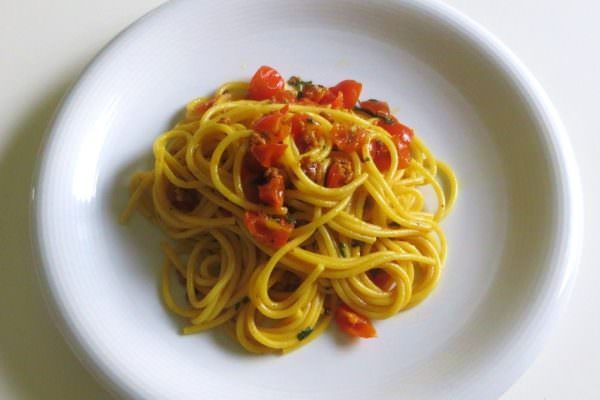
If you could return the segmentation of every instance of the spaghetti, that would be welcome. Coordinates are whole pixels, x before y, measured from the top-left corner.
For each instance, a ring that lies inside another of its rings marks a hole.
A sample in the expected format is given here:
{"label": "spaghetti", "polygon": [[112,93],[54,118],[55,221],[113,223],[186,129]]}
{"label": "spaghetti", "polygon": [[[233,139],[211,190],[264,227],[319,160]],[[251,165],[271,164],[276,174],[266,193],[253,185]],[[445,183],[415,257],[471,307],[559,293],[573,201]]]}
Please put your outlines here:
{"label": "spaghetti", "polygon": [[[198,98],[187,105],[185,118],[153,142],[154,169],[137,173],[131,181],[129,203],[121,218],[124,223],[136,209],[162,228],[172,240],[161,245],[165,255],[161,275],[162,296],[168,309],[188,321],[182,332],[189,334],[223,325],[250,353],[288,352],[315,339],[334,318],[343,331],[355,337],[372,337],[377,334],[370,320],[387,318],[425,299],[437,285],[446,257],[446,241],[439,223],[451,209],[457,193],[457,183],[451,168],[437,160],[412,130],[391,115],[387,103],[372,99],[358,102],[362,84],[348,80],[329,88],[293,77],[286,84],[277,71],[263,65],[249,82],[224,83],[211,98]],[[437,209],[428,212],[421,187],[430,186],[437,197]],[[178,298],[171,278],[178,274],[186,296]]]}

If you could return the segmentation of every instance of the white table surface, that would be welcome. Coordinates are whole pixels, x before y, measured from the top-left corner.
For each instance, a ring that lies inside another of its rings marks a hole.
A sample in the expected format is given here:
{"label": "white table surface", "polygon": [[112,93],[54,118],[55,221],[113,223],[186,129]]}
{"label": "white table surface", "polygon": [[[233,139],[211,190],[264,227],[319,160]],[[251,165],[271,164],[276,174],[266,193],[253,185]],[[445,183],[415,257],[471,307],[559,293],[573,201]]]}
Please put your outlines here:
{"label": "white table surface", "polygon": [[[0,377],[0,399],[105,399],[109,396],[80,365],[51,322],[40,295],[29,248],[28,207],[31,174],[39,143],[46,125],[61,96],[95,54],[117,33],[142,14],[158,5],[162,0],[107,0],[95,2],[76,0],[0,0],[0,192]],[[596,0],[445,0],[490,30],[509,46],[537,77],[559,111],[569,131],[581,171],[586,209],[586,232],[582,260],[575,289],[566,313],[550,336],[543,351],[528,371],[503,395],[502,400],[532,399],[600,399],[600,269],[593,251],[593,240],[600,237],[600,182],[596,169],[600,164],[600,2]]]}

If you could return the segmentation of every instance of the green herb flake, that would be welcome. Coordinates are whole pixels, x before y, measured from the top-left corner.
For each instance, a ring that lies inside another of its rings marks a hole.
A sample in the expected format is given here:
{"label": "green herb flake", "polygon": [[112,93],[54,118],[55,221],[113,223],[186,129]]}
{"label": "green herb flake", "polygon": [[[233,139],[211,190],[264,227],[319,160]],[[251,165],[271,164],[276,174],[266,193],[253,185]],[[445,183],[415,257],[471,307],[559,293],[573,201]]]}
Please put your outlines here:
{"label": "green herb flake", "polygon": [[235,310],[239,310],[242,304],[245,304],[249,302],[250,301],[248,297],[246,296],[243,298],[238,302],[234,305]]}
{"label": "green herb flake", "polygon": [[304,329],[297,334],[297,339],[300,341],[304,340],[306,338],[313,332],[313,328],[312,327],[308,327]]}
{"label": "green herb flake", "polygon": [[341,257],[345,257],[343,258],[349,257],[349,250],[347,244],[344,242],[340,242],[338,246],[339,246],[339,250]]}
{"label": "green herb flake", "polygon": [[306,85],[312,85],[312,81],[303,81],[300,77],[294,76],[292,76],[287,82],[288,84],[294,88],[300,93],[301,93]]}
{"label": "green herb flake", "polygon": [[285,217],[288,223],[296,225],[295,224],[297,223],[297,219],[293,216],[291,214],[287,214]]}

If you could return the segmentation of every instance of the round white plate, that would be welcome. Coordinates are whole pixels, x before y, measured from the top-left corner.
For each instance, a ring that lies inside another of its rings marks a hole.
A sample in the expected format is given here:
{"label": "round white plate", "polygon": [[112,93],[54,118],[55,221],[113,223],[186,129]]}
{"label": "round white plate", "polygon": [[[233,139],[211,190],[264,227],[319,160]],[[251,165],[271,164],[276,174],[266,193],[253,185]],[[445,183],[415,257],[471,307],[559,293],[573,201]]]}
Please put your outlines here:
{"label": "round white plate", "polygon": [[[427,1],[230,1],[218,2],[172,1],[141,19],[111,43],[88,68],[62,104],[43,147],[33,201],[34,246],[39,257],[42,280],[62,331],[86,365],[121,397],[140,399],[410,399],[457,398],[489,399],[499,396],[524,370],[540,347],[542,338],[566,301],[576,268],[582,229],[582,208],[577,170],[570,147],[557,115],[536,82],[510,52],[477,25],[440,3]],[[116,223],[127,199],[127,183],[133,171],[149,166],[152,140],[175,121],[187,100],[211,93],[221,82],[248,78],[262,64],[274,66],[286,76],[294,74],[330,85],[348,77],[364,82],[364,96],[389,100],[400,120],[414,127],[435,154],[455,168],[461,188],[456,208],[444,224],[449,242],[449,257],[438,289],[421,305],[377,324],[379,338],[345,346],[337,342],[334,328],[303,349],[286,356],[254,356],[246,354],[220,330],[186,337],[179,335],[180,322],[168,314],[158,297],[159,231],[138,215],[128,227]]]}

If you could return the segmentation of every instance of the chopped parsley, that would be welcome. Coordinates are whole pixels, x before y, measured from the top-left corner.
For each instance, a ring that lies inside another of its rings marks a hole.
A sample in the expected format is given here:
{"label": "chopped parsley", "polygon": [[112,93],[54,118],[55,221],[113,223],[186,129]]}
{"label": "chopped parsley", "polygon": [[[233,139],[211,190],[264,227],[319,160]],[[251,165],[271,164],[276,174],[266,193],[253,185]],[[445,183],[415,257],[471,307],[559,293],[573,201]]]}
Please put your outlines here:
{"label": "chopped parsley", "polygon": [[242,306],[240,305],[245,304],[249,302],[250,301],[248,297],[246,295],[244,298],[234,305],[235,310],[237,310]]}
{"label": "chopped parsley", "polygon": [[312,85],[312,81],[303,81],[300,77],[294,76],[293,76],[286,82],[300,93],[299,94],[301,93],[306,85]]}
{"label": "chopped parsley", "polygon": [[346,243],[344,242],[340,242],[338,246],[341,257],[345,257],[343,258],[349,257],[350,254],[349,249]]}
{"label": "chopped parsley", "polygon": [[297,339],[300,341],[304,340],[306,338],[313,332],[313,328],[309,327],[308,327],[304,329],[297,334]]}

